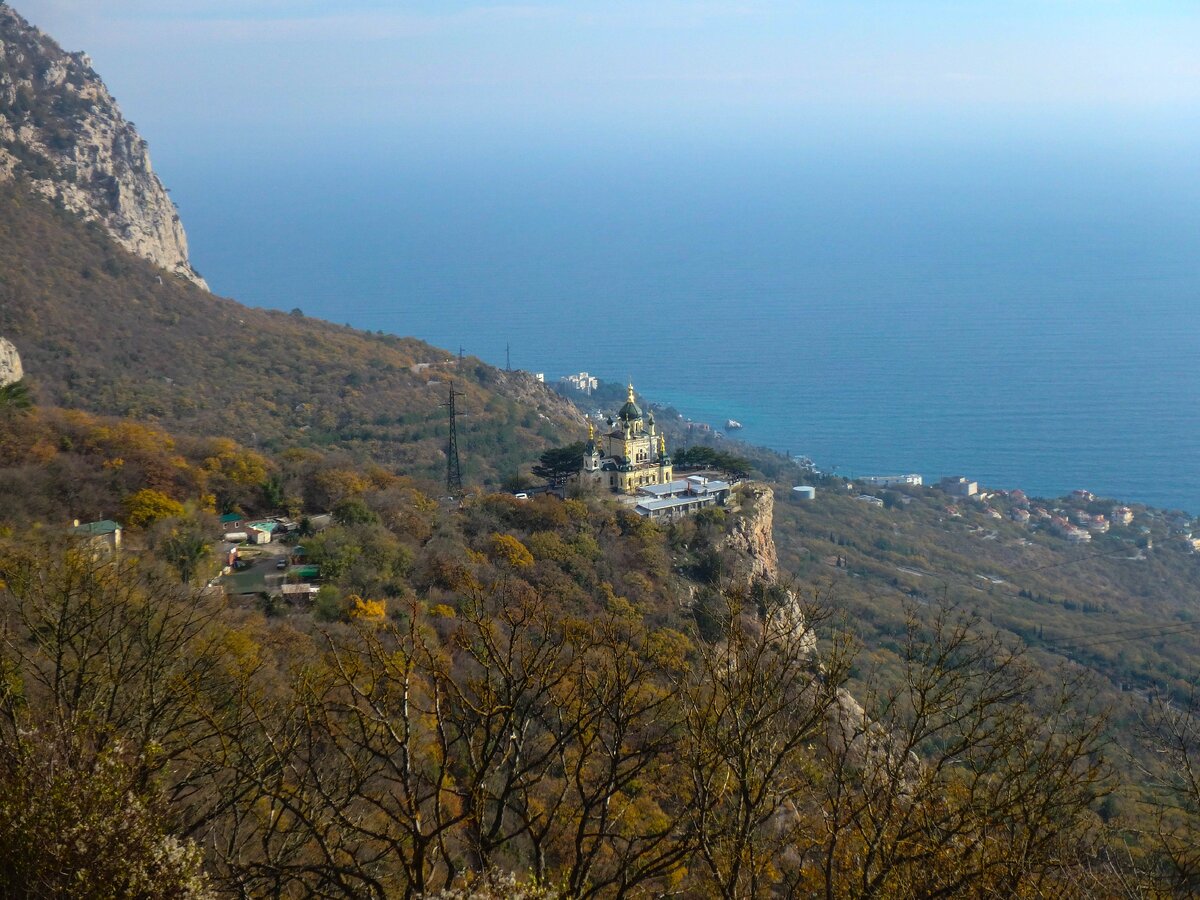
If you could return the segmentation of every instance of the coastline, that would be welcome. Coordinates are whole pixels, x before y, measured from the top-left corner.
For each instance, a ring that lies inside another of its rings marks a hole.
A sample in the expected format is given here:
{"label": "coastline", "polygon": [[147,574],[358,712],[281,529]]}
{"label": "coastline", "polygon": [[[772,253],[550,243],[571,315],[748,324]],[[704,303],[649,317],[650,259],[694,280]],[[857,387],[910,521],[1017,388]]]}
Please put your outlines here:
{"label": "coastline", "polygon": [[[693,418],[673,403],[660,401],[639,391],[638,399],[661,415],[659,424],[679,446],[702,444],[747,457],[757,465],[768,464],[775,479],[787,468],[797,477],[818,481],[834,479],[851,484],[863,479],[916,474],[921,475],[924,488],[932,488],[942,479],[964,477],[979,484],[980,490],[992,494],[1018,494],[1047,507],[1055,506],[1083,492],[1115,506],[1146,510],[1179,521],[1183,518],[1196,521],[1200,531],[1200,521],[1195,513],[1180,506],[1165,506],[1127,497],[1096,493],[1086,486],[1077,486],[1055,493],[1027,490],[1019,485],[997,485],[966,470],[926,473],[918,469],[856,472],[842,469],[842,464],[812,459],[805,453],[795,454],[740,436],[732,436],[716,424]],[[547,386],[571,400],[586,413],[605,412],[612,403],[624,399],[625,384],[596,376],[599,386],[589,393],[569,390],[560,379],[546,379]],[[793,484],[810,483],[794,479]]]}

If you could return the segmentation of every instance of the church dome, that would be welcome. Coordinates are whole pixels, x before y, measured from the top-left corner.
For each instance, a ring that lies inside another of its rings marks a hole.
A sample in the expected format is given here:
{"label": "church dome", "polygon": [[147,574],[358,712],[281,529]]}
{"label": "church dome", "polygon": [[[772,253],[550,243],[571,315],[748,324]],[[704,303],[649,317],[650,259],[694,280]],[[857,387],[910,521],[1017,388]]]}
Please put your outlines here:
{"label": "church dome", "polygon": [[627,400],[618,413],[618,419],[627,422],[642,418],[642,412],[635,402],[633,385],[631,383],[628,388]]}

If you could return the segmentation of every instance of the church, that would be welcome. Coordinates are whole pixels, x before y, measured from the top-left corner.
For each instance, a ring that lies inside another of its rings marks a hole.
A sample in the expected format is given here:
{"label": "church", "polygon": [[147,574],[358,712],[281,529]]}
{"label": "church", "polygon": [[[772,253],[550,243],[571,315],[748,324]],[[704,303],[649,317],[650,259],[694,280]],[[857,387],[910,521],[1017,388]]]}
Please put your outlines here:
{"label": "church", "polygon": [[582,484],[595,484],[616,493],[634,494],[644,486],[666,484],[672,481],[672,464],[663,435],[658,433],[652,411],[644,417],[635,400],[634,389],[630,383],[625,404],[621,407],[615,419],[608,419],[609,431],[598,436],[594,427],[589,422],[589,439],[585,447],[579,478]]}

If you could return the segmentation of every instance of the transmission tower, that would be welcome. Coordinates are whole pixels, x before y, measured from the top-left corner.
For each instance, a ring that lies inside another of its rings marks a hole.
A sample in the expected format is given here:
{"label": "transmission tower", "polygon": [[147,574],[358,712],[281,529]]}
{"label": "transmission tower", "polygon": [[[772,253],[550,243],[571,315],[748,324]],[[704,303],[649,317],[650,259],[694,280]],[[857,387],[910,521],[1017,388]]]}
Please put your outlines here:
{"label": "transmission tower", "polygon": [[456,430],[456,392],[452,381],[450,387],[449,399],[447,405],[449,412],[449,429],[447,449],[447,462],[446,485],[447,491],[451,496],[462,490],[462,480]]}

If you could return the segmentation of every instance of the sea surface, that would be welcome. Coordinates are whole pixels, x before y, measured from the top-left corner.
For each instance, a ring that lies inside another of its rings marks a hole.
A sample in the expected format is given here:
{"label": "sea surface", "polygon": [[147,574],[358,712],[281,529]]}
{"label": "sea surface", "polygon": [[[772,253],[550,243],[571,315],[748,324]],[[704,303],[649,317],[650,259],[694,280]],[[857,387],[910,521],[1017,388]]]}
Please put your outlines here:
{"label": "sea surface", "polygon": [[740,147],[485,149],[248,160],[232,156],[175,162],[167,174],[191,240],[194,262],[217,292],[247,302],[419,338],[505,365],[545,373],[548,380],[582,369],[611,381],[631,378],[641,392],[718,426],[737,418],[745,440],[811,458],[840,474],[964,474],[990,486],[1056,497],[1075,488],[1200,514],[1200,152],[1181,144],[963,141],[947,145]]}

